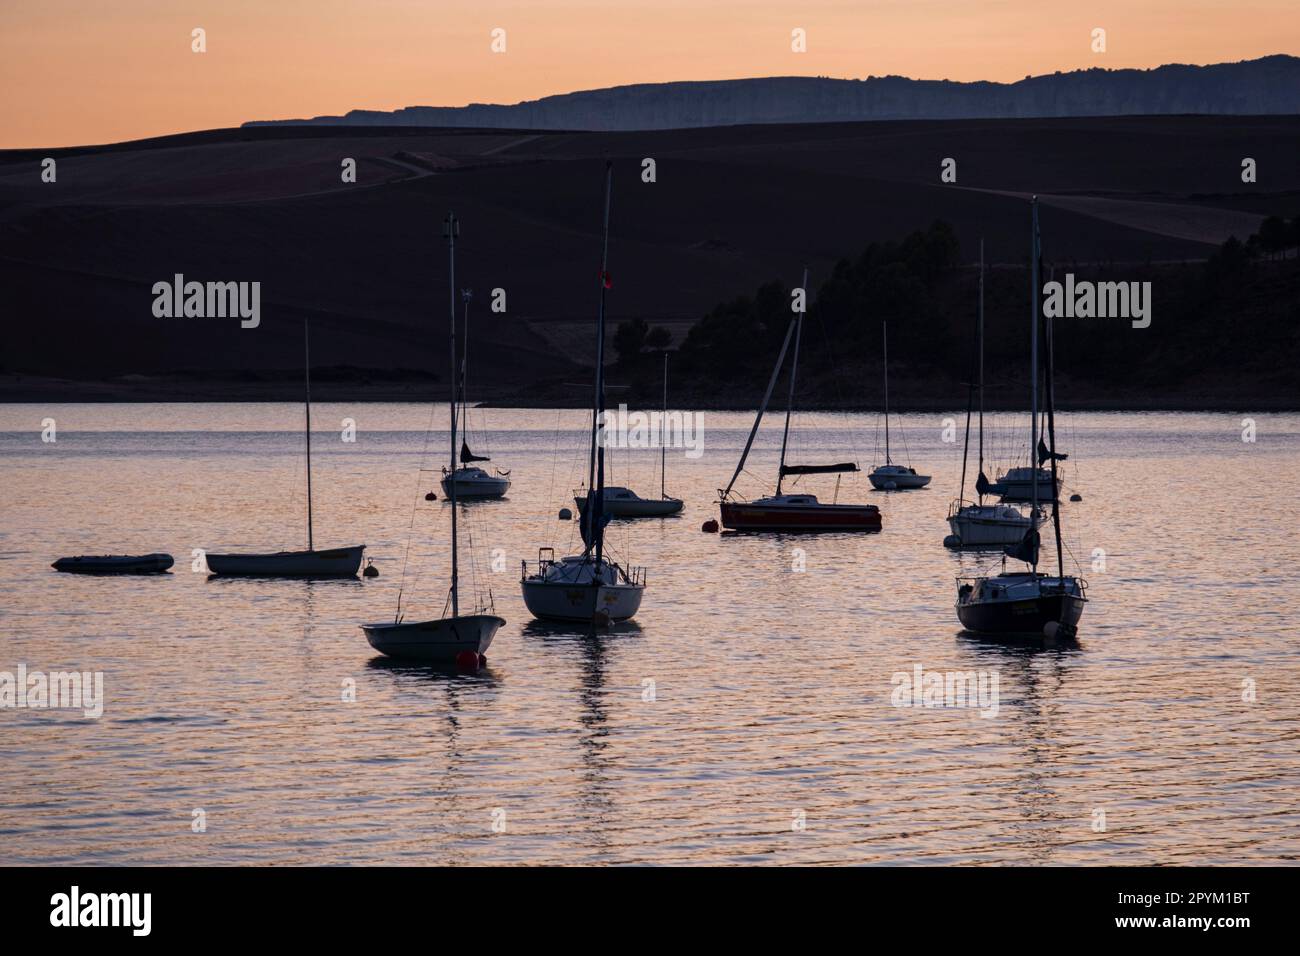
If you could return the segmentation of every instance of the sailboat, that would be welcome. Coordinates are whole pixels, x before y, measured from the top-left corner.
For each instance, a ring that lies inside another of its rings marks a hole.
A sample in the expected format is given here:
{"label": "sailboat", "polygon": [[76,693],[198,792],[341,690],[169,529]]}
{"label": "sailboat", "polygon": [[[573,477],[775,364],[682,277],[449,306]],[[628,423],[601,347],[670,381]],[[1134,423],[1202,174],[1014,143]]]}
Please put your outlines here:
{"label": "sailboat", "polygon": [[[496,633],[507,622],[492,612],[490,597],[488,606],[463,617],[460,612],[457,512],[457,483],[452,481],[449,492],[451,507],[451,568],[449,593],[442,617],[434,620],[407,622],[402,618],[400,590],[397,611],[393,623],[363,624],[361,628],[371,646],[385,656],[446,664],[465,664],[469,658],[475,667],[481,665]],[[451,294],[450,305],[450,344],[451,367],[456,366],[455,264],[455,240],[459,232],[459,222],[452,212],[444,223],[444,236],[448,239]],[[458,412],[456,399],[458,388],[453,374],[452,399],[450,411],[450,446],[454,455],[456,449]]]}
{"label": "sailboat", "polygon": [[984,246],[981,239],[980,250],[979,303],[977,315],[976,348],[978,359],[978,377],[973,389],[978,395],[978,475],[975,485],[978,502],[967,501],[964,496],[971,425],[971,403],[968,399],[961,482],[958,499],[951,504],[947,520],[952,533],[944,539],[945,546],[957,549],[1000,548],[1018,543],[1030,528],[1030,517],[1011,504],[983,502],[990,485],[984,471]]}
{"label": "sailboat", "polygon": [[206,554],[206,563],[210,574],[224,576],[287,577],[354,577],[360,566],[366,546],[360,545],[316,551],[314,544],[312,500],[311,441],[310,364],[309,329],[304,320],[305,376],[305,422],[308,550],[304,551],[288,551],[258,554]]}
{"label": "sailboat", "polygon": [[[968,631],[1001,636],[1027,635],[1069,639],[1074,637],[1086,603],[1086,581],[1064,573],[1059,500],[1051,498],[1052,523],[1056,542],[1057,574],[1052,577],[1038,570],[1040,552],[1038,484],[1030,481],[1031,502],[1030,527],[1018,544],[1005,550],[1005,556],[1027,563],[1029,571],[1003,572],[995,576],[959,578],[956,608],[959,620]],[[1055,450],[1054,399],[1051,321],[1045,322],[1048,356],[1046,367],[1046,443],[1039,434],[1038,380],[1039,376],[1039,329],[1043,322],[1039,282],[1041,250],[1037,196],[1031,200],[1031,448],[1040,449],[1039,463],[1050,462],[1049,478],[1056,483],[1058,455]]]}
{"label": "sailboat", "polygon": [[461,292],[464,305],[464,333],[457,394],[453,402],[453,414],[460,413],[462,435],[458,467],[456,447],[452,447],[450,468],[445,468],[441,484],[444,495],[450,497],[454,486],[455,496],[459,499],[484,499],[501,498],[510,487],[509,473],[498,471],[496,475],[492,475],[474,463],[490,461],[490,457],[477,455],[472,452],[468,443],[468,424],[467,379],[469,330],[468,310],[473,291],[466,289]]}
{"label": "sailboat", "polygon": [[596,328],[596,346],[590,450],[588,460],[588,490],[582,510],[580,529],[585,548],[581,554],[556,559],[552,548],[539,548],[537,564],[522,563],[521,591],[528,610],[538,619],[605,624],[629,619],[639,611],[645,588],[645,568],[621,565],[605,555],[604,530],[610,518],[605,506],[605,451],[604,447],[605,391],[604,355],[606,290],[611,286],[608,270],[609,223],[612,180],[612,163],[606,162],[602,253],[599,277],[599,303]]}
{"label": "sailboat", "polygon": [[[1032,501],[1047,502],[1058,498],[1063,479],[1059,474],[1055,478],[1047,469],[1040,467],[1018,466],[1009,469],[1005,474],[988,485],[988,492],[999,496],[1003,502],[1027,503]],[[1043,456],[1041,447],[1038,455]]]}
{"label": "sailboat", "polygon": [[[803,313],[801,308],[792,317],[764,396],[736,469],[725,489],[718,490],[722,525],[728,530],[749,532],[878,531],[882,523],[879,509],[869,504],[856,505],[820,502],[814,494],[782,492],[785,477],[818,474],[839,474],[859,471],[856,462],[804,465],[787,465],[789,430],[793,408]],[[732,490],[743,469],[785,360],[793,336],[794,344],[789,380],[789,391],[775,494],[749,502],[732,499]],[[801,289],[807,290],[808,275],[805,268]]]}
{"label": "sailboat", "polygon": [[882,323],[883,339],[885,441],[886,463],[877,467],[867,476],[876,490],[908,490],[921,489],[928,485],[931,479],[929,475],[919,475],[914,468],[893,463],[890,452],[887,327],[887,323]]}
{"label": "sailboat", "polygon": [[[666,462],[665,425],[667,414],[667,374],[668,360],[666,352],[664,358],[663,391],[663,410],[661,415],[659,441],[661,453],[660,471],[661,477],[661,494],[659,499],[643,499],[629,488],[618,486],[606,486],[603,501],[605,513],[614,518],[664,517],[679,513],[683,507],[683,501],[666,493]],[[586,488],[575,489],[574,502],[581,516],[587,500]]]}

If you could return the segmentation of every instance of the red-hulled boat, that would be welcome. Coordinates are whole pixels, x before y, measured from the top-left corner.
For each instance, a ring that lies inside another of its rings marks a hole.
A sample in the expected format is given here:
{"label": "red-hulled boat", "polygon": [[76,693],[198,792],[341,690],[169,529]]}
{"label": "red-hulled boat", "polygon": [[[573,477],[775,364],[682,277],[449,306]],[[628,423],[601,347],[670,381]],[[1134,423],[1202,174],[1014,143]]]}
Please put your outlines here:
{"label": "red-hulled boat", "polygon": [[[876,506],[867,504],[824,504],[815,495],[782,493],[782,484],[787,477],[821,474],[838,474],[860,471],[856,462],[792,465],[786,463],[791,416],[793,410],[804,298],[794,312],[764,396],[735,471],[726,488],[718,490],[722,525],[729,530],[741,532],[762,532],[879,531],[882,524],[880,511]],[[789,380],[789,391],[775,495],[751,501],[741,501],[732,497],[732,490],[744,467],[793,338],[794,345]],[[805,268],[801,290],[807,290],[808,273]]]}
{"label": "red-hulled boat", "polygon": [[720,502],[722,524],[727,530],[744,531],[816,532],[823,531],[880,531],[882,523],[879,509],[875,505],[827,504],[819,502],[816,496],[808,494],[783,494],[747,502],[724,500]]}

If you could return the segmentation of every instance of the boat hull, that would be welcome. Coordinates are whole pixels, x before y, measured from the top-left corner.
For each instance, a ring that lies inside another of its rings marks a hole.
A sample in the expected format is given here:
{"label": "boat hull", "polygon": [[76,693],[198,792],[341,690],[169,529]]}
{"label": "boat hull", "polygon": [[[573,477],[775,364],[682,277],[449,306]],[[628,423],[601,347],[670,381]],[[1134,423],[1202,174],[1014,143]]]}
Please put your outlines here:
{"label": "boat hull", "polygon": [[626,583],[612,584],[574,583],[525,579],[521,586],[525,604],[532,615],[542,620],[592,622],[599,616],[607,616],[612,623],[627,620],[636,614],[640,607],[644,591],[644,585]]}
{"label": "boat hull", "polygon": [[61,572],[88,574],[144,574],[166,572],[175,564],[171,555],[163,553],[145,555],[82,556],[61,558],[52,563],[51,567]]}
{"label": "boat hull", "polygon": [[991,493],[998,495],[1002,501],[1016,503],[1028,503],[1036,500],[1041,503],[1049,503],[1058,497],[1063,480],[1058,476],[1055,482],[1048,476],[1038,479],[1036,498],[1034,488],[1035,482],[1030,478],[1019,479],[1004,477],[991,485],[989,489]]}
{"label": "boat hull", "polygon": [[494,615],[471,615],[420,622],[360,625],[371,647],[388,657],[433,663],[456,664],[460,656],[468,651],[484,657],[498,630],[506,623],[504,619]]}
{"label": "boat hull", "polygon": [[[650,499],[638,499],[634,501],[622,500],[611,500],[606,497],[602,507],[604,513],[617,518],[637,518],[670,516],[681,512],[683,508],[683,500],[669,498],[656,500]],[[586,503],[586,498],[575,496],[574,501],[579,513],[582,513]]]}
{"label": "boat hull", "polygon": [[[458,500],[487,499],[501,498],[505,495],[511,484],[507,478],[486,476],[475,478],[459,478],[455,480],[455,495]],[[441,486],[445,498],[450,498],[452,493],[452,478],[448,476],[441,479]]]}
{"label": "boat hull", "polygon": [[1043,638],[1047,634],[1048,625],[1055,625],[1056,634],[1068,638],[1075,634],[1087,600],[1079,595],[1059,592],[1042,594],[1024,599],[992,601],[958,602],[956,607],[959,620],[966,630],[978,634]]}
{"label": "boat hull", "polygon": [[868,475],[869,480],[874,488],[878,490],[917,490],[925,487],[931,482],[931,477],[922,475],[878,474],[873,472]]}
{"label": "boat hull", "polygon": [[335,549],[265,554],[206,554],[206,561],[210,574],[222,576],[263,577],[355,577],[360,566],[365,545]]}
{"label": "boat hull", "polygon": [[1022,522],[1012,519],[992,518],[960,514],[949,517],[948,522],[955,541],[947,546],[958,548],[998,548],[1017,545],[1028,531],[1031,523],[1027,517]]}
{"label": "boat hull", "polygon": [[724,501],[720,505],[722,525],[729,530],[751,532],[772,532],[879,531],[882,525],[879,509],[870,505],[770,505]]}

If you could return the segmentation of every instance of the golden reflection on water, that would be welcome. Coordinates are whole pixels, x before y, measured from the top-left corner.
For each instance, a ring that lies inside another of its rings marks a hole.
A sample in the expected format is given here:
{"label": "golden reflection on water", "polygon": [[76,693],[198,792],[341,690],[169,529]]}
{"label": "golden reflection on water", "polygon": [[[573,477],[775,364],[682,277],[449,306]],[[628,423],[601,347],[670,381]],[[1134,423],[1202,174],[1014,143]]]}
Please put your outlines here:
{"label": "golden reflection on water", "polygon": [[[392,618],[400,586],[408,615],[438,614],[446,591],[446,504],[422,500],[437,474],[417,478],[427,406],[314,406],[316,543],[366,545],[382,576],[353,582],[218,580],[190,570],[193,548],[298,548],[304,539],[301,410],[292,405],[6,406],[0,412],[7,499],[0,530],[6,640],[0,668],[103,670],[107,701],[99,721],[68,711],[0,710],[0,757],[15,768],[0,816],[9,861],[100,863],[1211,863],[1291,861],[1300,849],[1295,807],[1299,665],[1294,649],[1298,547],[1287,490],[1300,487],[1300,419],[1257,414],[1258,443],[1242,444],[1238,415],[1096,414],[1064,416],[1068,485],[1085,499],[1065,507],[1066,542],[1092,585],[1077,647],[1006,646],[959,633],[953,577],[982,560],[942,549],[947,505],[956,494],[962,446],[942,442],[944,414],[903,416],[911,462],[935,477],[925,492],[882,494],[846,480],[838,500],[869,499],[885,514],[880,535],[726,536],[699,533],[750,425],[746,413],[706,413],[703,457],[669,456],[668,489],[688,502],[683,517],[610,528],[615,551],[648,568],[649,588],[637,621],[604,633],[530,623],[518,592],[518,563],[544,545],[572,549],[577,534],[555,516],[581,478],[582,412],[491,410],[485,446],[514,482],[508,501],[462,506],[467,591],[491,589],[506,621],[480,675],[446,673],[377,659],[357,624]],[[892,674],[927,670],[998,673],[999,712],[892,706]],[[795,423],[799,460],[875,460],[876,415],[808,415]],[[62,554],[160,550],[177,557],[170,576],[91,578],[53,573],[48,563]],[[653,494],[657,453],[617,451],[613,479]],[[763,478],[775,470],[776,429],[763,435],[747,470]],[[992,452],[1007,462],[1020,439],[1000,415]],[[59,420],[58,443],[40,443],[41,418]],[[323,425],[356,418],[355,444]],[[433,434],[428,467],[441,466],[444,436]],[[207,832],[191,831],[193,810],[205,810]]]}

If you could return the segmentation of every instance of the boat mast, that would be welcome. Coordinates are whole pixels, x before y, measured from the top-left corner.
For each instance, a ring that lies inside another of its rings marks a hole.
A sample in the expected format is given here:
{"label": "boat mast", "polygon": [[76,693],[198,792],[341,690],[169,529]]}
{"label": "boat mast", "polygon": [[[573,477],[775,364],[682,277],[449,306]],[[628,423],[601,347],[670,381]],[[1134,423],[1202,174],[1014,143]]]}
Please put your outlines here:
{"label": "boat mast", "polygon": [[458,565],[456,467],[456,447],[458,412],[457,404],[458,380],[456,373],[456,333],[455,240],[459,230],[459,222],[453,213],[449,213],[444,225],[444,234],[448,240],[449,256],[449,277],[450,367],[452,371],[450,418],[450,471],[448,484],[451,509],[451,569],[450,596],[453,617],[459,617],[458,598]]}
{"label": "boat mast", "polygon": [[787,410],[784,426],[776,491],[777,496],[781,494],[788,443],[788,436],[791,420],[797,373],[797,366],[800,346],[802,322],[807,302],[807,292],[808,272],[805,266],[800,289],[803,295],[803,306],[795,317],[795,346],[791,364]]}
{"label": "boat mast", "polygon": [[307,507],[308,539],[308,551],[314,551],[312,504],[311,466],[310,378],[309,323],[304,318],[305,383],[305,415],[306,459]]}
{"label": "boat mast", "polygon": [[603,443],[605,404],[604,359],[605,324],[605,293],[609,283],[607,267],[608,261],[609,223],[612,185],[612,162],[607,160],[604,205],[602,252],[599,279],[599,300],[596,342],[596,363],[593,408],[591,461],[592,471],[590,488],[594,489],[594,495],[588,506],[590,514],[590,527],[597,572],[593,577],[593,584],[600,585],[602,576],[600,570],[603,557],[603,499],[605,472],[605,457]]}
{"label": "boat mast", "polygon": [[467,388],[468,348],[468,308],[472,293],[472,289],[462,289],[461,294],[463,303],[463,326],[462,357],[460,369],[460,406],[462,441],[467,438],[468,432]]}
{"label": "boat mast", "polygon": [[660,434],[661,458],[661,499],[666,499],[666,446],[664,442],[667,406],[667,388],[668,358],[666,350],[663,356],[663,401],[661,417]]}
{"label": "boat mast", "polygon": [[[966,499],[966,465],[971,449],[971,408],[975,402],[975,389],[983,386],[984,357],[982,353],[980,357],[980,379],[979,386],[966,381],[966,433],[962,440],[962,481],[957,490],[957,505],[959,510]],[[975,349],[977,352],[984,343],[980,339],[980,333],[983,329],[984,309],[984,239],[979,240],[979,287],[980,295],[978,315],[975,322]],[[984,395],[980,393],[980,428],[979,439],[980,461],[980,473],[984,472]],[[980,494],[980,503],[984,504],[984,495]],[[978,491],[979,481],[975,482]]]}
{"label": "boat mast", "polygon": [[1038,331],[1040,310],[1038,201],[1036,194],[1031,200],[1031,401],[1031,461],[1030,476],[1032,488],[1032,502],[1030,535],[1031,547],[1031,569],[1036,575],[1038,559],[1037,537],[1038,519],[1038,470],[1037,466],[1038,418]]}
{"label": "boat mast", "polygon": [[[984,252],[984,241],[981,237],[980,246],[979,299],[977,327],[978,373],[979,429],[979,473],[983,474],[984,456],[984,337],[984,275],[985,271]],[[982,505],[983,494],[979,493],[979,500]]]}
{"label": "boat mast", "polygon": [[886,465],[892,464],[890,453],[889,414],[888,371],[887,342],[887,321],[882,323],[883,347],[884,379],[885,434],[886,448]]}
{"label": "boat mast", "polygon": [[782,347],[766,388],[763,399],[735,470],[725,489],[720,489],[720,499],[726,499],[744,467],[755,437],[768,406],[798,319],[797,314],[789,323]]}
{"label": "boat mast", "polygon": [[1046,315],[1044,322],[1047,351],[1046,378],[1046,410],[1052,494],[1052,516],[1058,562],[1058,575],[1062,589],[1064,588],[1063,545],[1061,535],[1059,496],[1057,489],[1057,460],[1054,423],[1054,328],[1052,318]]}

